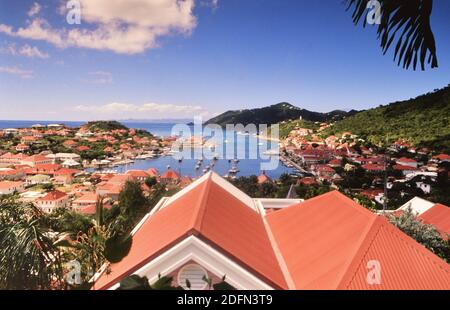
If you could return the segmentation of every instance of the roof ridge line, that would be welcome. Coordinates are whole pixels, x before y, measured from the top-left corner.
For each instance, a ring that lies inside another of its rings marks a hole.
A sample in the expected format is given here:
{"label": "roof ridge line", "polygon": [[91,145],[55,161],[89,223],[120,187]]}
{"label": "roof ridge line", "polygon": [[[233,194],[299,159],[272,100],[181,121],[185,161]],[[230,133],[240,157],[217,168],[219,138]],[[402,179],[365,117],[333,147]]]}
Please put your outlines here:
{"label": "roof ridge line", "polygon": [[192,220],[192,225],[188,225],[193,229],[198,232],[200,233],[203,222],[204,217],[207,203],[210,193],[211,182],[213,182],[212,178],[212,174],[211,173],[205,181],[206,183],[201,193],[201,197],[200,198],[202,199],[199,204],[194,213]]}
{"label": "roof ridge line", "polygon": [[[295,290],[296,286],[288,267],[283,255],[278,245],[277,241],[267,220],[265,214],[258,212],[263,222],[263,224],[276,259],[280,269],[283,275],[283,277],[289,290]],[[257,202],[259,208],[264,208],[260,205],[260,202]]]}
{"label": "roof ridge line", "polygon": [[[365,253],[369,247],[372,242],[369,242],[369,246],[363,247],[365,241],[370,239],[376,232],[375,228],[379,227],[380,225],[378,222],[379,216],[375,215],[368,226],[363,233],[358,243],[356,248],[350,257],[349,261],[346,263],[346,267],[343,270],[337,283],[336,288],[337,290],[342,289],[343,284],[347,279],[349,277],[348,272],[360,256],[364,252]],[[361,249],[365,249],[364,251]]]}
{"label": "roof ridge line", "polygon": [[442,205],[440,206],[448,207],[444,205],[439,203],[435,203],[432,207],[429,208],[425,211],[417,215],[417,218],[419,218],[424,215],[431,211],[433,209],[437,206]]}

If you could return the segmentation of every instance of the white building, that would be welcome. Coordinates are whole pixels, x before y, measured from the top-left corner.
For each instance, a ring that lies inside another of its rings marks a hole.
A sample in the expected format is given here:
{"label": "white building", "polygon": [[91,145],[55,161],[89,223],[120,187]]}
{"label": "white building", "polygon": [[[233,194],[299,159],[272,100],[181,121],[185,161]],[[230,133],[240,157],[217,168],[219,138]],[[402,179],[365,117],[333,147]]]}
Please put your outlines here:
{"label": "white building", "polygon": [[45,196],[40,198],[35,201],[35,205],[39,208],[44,212],[49,213],[53,211],[54,209],[62,207],[67,207],[69,202],[69,198],[67,194],[56,190],[46,194]]}
{"label": "white building", "polygon": [[0,182],[0,195],[7,195],[12,194],[16,192],[20,193],[24,191],[25,189],[25,184],[24,182],[16,181],[18,182],[8,181],[4,181]]}

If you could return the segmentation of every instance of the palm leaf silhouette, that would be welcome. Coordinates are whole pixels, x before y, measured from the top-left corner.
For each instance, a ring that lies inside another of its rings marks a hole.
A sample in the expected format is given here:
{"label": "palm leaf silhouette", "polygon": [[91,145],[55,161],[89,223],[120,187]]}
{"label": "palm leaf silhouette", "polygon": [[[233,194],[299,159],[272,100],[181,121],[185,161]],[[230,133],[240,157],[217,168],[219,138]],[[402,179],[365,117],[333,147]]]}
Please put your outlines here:
{"label": "palm leaf silhouette", "polygon": [[[433,68],[438,67],[438,63],[435,40],[430,24],[430,20],[433,4],[433,0],[377,0],[381,5],[380,11],[381,15],[381,22],[378,26],[377,32],[384,55],[388,51],[394,41],[397,40],[395,47],[394,58],[398,66],[402,65],[407,70],[411,65],[415,71],[419,61],[422,70],[425,70],[425,65],[426,61]],[[363,17],[363,26],[366,27],[367,5],[370,0],[345,0],[348,5],[347,10],[353,8],[353,12],[352,16],[354,24],[358,24]]]}

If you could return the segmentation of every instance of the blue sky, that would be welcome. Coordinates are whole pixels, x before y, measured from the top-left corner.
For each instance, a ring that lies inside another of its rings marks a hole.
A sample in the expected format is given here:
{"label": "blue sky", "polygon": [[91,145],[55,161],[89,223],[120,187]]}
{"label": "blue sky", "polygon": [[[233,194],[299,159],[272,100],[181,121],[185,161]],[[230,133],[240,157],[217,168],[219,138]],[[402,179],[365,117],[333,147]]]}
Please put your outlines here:
{"label": "blue sky", "polygon": [[81,25],[69,25],[66,20],[65,0],[38,1],[16,1],[0,0],[0,119],[61,120],[186,118],[201,115],[206,118],[231,109],[261,107],[285,101],[306,109],[325,112],[336,109],[365,109],[398,100],[407,99],[450,84],[450,1],[435,0],[432,22],[438,49],[440,68],[426,71],[405,71],[394,64],[391,53],[383,57],[373,27],[355,27],[341,0],[312,1],[292,0],[186,0],[181,8],[175,0],[158,1],[159,5],[152,0],[130,0],[113,5],[106,0],[82,0]]}

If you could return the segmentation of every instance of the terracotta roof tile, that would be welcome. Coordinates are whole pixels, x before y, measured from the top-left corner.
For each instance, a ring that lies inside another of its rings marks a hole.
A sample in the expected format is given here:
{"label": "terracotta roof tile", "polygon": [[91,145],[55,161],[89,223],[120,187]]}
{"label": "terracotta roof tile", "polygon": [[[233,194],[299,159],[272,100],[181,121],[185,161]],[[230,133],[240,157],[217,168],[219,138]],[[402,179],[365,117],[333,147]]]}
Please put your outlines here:
{"label": "terracotta roof tile", "polygon": [[194,235],[245,267],[256,275],[275,286],[281,288],[286,288],[286,284],[265,229],[261,215],[210,179],[194,187],[185,194],[149,217],[133,237],[133,243],[129,254],[119,263],[111,265],[111,273],[102,275],[96,284],[96,288],[106,288],[147,263],[163,250],[174,245],[189,235]]}
{"label": "terracotta roof tile", "polygon": [[434,225],[438,231],[445,236],[446,235],[450,235],[450,207],[441,204],[437,204],[420,215],[418,218],[419,219],[423,220],[424,223]]}
{"label": "terracotta roof tile", "polygon": [[38,199],[38,201],[53,201],[61,199],[68,196],[67,195],[67,194],[60,191],[55,190],[48,193],[43,197]]}
{"label": "terracotta roof tile", "polygon": [[[375,222],[360,248],[341,283],[338,289],[375,290],[446,290],[450,289],[450,265],[445,262],[411,238],[389,223],[386,218],[378,217]],[[369,269],[367,264],[371,261],[378,261],[380,268],[380,284],[369,284],[367,280]]]}
{"label": "terracotta roof tile", "polygon": [[[270,213],[264,216],[257,212],[244,197],[238,198],[237,194],[211,175],[186,189],[183,194],[175,197],[145,220],[134,236],[130,253],[121,262],[111,265],[111,272],[102,274],[95,285],[96,289],[107,289],[189,236],[195,236],[228,257],[265,282],[276,288],[287,288],[286,278],[291,283],[288,287],[299,289],[450,289],[450,269],[449,265],[388,222],[384,217],[374,214],[338,192],[331,192],[279,211]],[[367,262],[377,260],[381,265],[381,285],[371,285],[367,283]]]}
{"label": "terracotta roof tile", "polygon": [[[304,202],[298,205],[267,215],[268,220],[295,284],[297,289],[450,289],[450,266],[438,257],[388,222],[385,218],[370,212],[338,192],[331,192]],[[368,270],[367,263],[372,260],[377,260],[381,265],[381,285],[370,285],[367,281]]]}
{"label": "terracotta roof tile", "polygon": [[169,169],[163,173],[160,178],[163,179],[168,179],[179,180],[180,178],[180,176],[176,171]]}
{"label": "terracotta roof tile", "polygon": [[337,287],[340,275],[344,273],[346,265],[350,263],[352,254],[357,251],[363,232],[368,230],[375,215],[361,207],[357,203],[337,192],[331,192],[326,194],[306,201],[298,205],[276,212],[268,214],[267,218],[297,289],[333,289]]}

